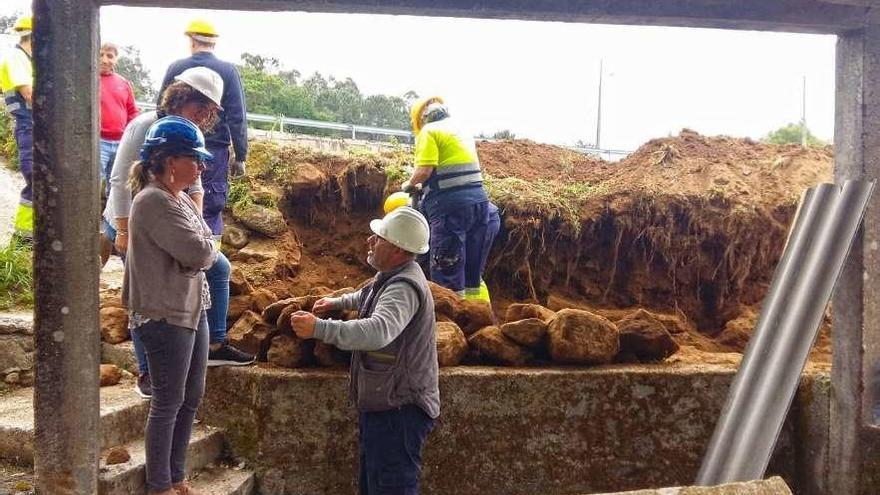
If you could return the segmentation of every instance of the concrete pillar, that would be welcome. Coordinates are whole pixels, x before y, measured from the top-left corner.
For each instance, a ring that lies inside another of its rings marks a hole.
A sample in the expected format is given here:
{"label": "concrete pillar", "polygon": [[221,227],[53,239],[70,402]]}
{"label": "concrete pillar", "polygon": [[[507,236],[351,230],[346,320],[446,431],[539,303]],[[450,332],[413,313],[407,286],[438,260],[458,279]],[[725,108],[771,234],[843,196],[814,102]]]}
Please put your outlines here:
{"label": "concrete pillar", "polygon": [[36,221],[34,249],[35,281],[35,469],[37,493],[47,495],[96,494],[100,442],[99,421],[99,349],[98,290],[99,260],[97,232],[99,219],[97,105],[97,8],[92,0],[33,0],[35,79],[34,108],[35,167],[34,176]]}
{"label": "concrete pillar", "polygon": [[[841,495],[866,493],[862,482],[866,426],[871,420],[871,409],[877,387],[875,368],[879,363],[878,342],[880,338],[880,227],[880,192],[876,188],[866,213],[862,231],[854,242],[849,259],[843,270],[833,301],[833,359],[829,459],[829,493]],[[850,178],[880,179],[880,25],[869,25],[863,29],[839,35],[836,69],[835,182]]]}

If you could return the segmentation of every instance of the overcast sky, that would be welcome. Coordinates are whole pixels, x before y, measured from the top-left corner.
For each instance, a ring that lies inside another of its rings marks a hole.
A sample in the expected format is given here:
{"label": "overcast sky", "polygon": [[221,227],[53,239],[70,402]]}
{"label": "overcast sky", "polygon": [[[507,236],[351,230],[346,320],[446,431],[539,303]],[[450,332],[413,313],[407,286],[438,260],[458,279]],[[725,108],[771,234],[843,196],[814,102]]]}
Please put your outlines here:
{"label": "overcast sky", "polygon": [[[828,141],[833,135],[835,37],[810,35],[714,30],[394,16],[248,12],[108,7],[101,8],[101,40],[138,47],[156,85],[170,62],[188,55],[188,43],[182,32],[190,19],[201,16],[214,22],[220,34],[216,55],[237,63],[243,51],[277,57],[286,69],[297,69],[306,77],[316,71],[339,78],[352,77],[364,94],[382,93],[401,96],[410,89],[423,96],[436,93],[445,97],[452,113],[467,120],[476,132],[509,129],[519,137],[560,144],[595,141],[599,62],[604,59],[601,147],[632,150],[651,138],[675,134],[685,126],[704,134],[761,137],[769,131],[801,118],[803,77],[807,79],[806,119],[813,133]],[[30,0],[1,0],[1,15],[29,10]]]}

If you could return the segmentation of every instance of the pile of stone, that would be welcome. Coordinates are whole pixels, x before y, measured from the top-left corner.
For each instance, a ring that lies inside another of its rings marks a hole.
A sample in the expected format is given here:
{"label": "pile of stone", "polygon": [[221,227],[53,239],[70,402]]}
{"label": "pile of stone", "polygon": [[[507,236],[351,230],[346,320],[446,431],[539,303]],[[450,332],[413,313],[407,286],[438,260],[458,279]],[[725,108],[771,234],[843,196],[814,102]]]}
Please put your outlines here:
{"label": "pile of stone", "polygon": [[[622,362],[646,362],[663,360],[677,351],[678,347],[664,321],[645,310],[637,310],[614,322],[604,317],[582,309],[564,309],[555,312],[537,304],[514,304],[509,307],[502,322],[497,321],[489,306],[481,302],[461,300],[454,292],[430,283],[436,313],[438,358],[441,366],[453,366],[461,364],[492,364],[520,366],[535,362],[588,365]],[[228,333],[230,342],[240,349],[258,356],[258,360],[289,368],[312,366],[343,366],[348,363],[348,354],[322,342],[298,339],[290,326],[290,315],[296,311],[310,311],[315,302],[322,297],[335,297],[355,290],[351,287],[334,291],[319,287],[305,295],[275,294],[265,289],[254,289],[240,271],[233,270],[229,319],[236,321]],[[357,317],[357,312],[338,312],[324,317],[347,321]]]}
{"label": "pile of stone", "polygon": [[[437,326],[438,359],[442,367],[463,364],[489,364],[521,366],[533,363],[549,363],[587,365],[662,361],[680,349],[672,335],[678,330],[669,327],[670,323],[643,309],[636,310],[615,321],[585,309],[566,308],[555,311],[536,304],[511,304],[502,321],[498,320],[488,305],[481,302],[461,300],[454,292],[431,283]],[[336,297],[355,290],[350,288],[335,290],[317,286],[305,295],[279,294],[264,288],[255,289],[241,270],[236,268],[231,274],[228,340],[236,347],[255,356],[261,361],[288,368],[345,366],[349,360],[349,354],[319,341],[298,339],[290,327],[290,315],[298,310],[309,311],[320,297]],[[117,294],[104,294],[101,311],[101,332],[103,341],[114,344],[128,340],[127,315]],[[358,317],[357,313],[350,311],[331,314],[324,317],[347,321]]]}

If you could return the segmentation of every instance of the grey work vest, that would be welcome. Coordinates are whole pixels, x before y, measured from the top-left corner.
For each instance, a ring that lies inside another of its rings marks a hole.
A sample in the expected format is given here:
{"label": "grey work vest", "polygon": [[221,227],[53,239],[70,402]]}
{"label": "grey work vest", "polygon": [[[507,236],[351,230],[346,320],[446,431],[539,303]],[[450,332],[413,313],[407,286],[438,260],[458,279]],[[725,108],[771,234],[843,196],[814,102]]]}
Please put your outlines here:
{"label": "grey work vest", "polygon": [[410,262],[398,270],[385,274],[379,273],[372,282],[363,288],[359,317],[366,318],[372,314],[382,293],[393,282],[404,282],[418,293],[419,306],[414,316],[398,337],[385,347],[376,351],[356,351],[352,353],[350,390],[352,401],[360,412],[385,411],[409,404],[418,405],[431,419],[439,416],[440,408],[434,303],[424,274],[415,262]]}

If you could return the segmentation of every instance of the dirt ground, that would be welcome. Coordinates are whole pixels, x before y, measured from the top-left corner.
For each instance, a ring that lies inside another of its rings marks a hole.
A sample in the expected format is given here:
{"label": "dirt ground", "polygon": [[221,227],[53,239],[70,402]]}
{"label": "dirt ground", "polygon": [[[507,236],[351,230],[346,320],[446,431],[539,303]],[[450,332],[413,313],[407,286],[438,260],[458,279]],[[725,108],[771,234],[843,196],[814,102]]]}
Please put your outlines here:
{"label": "dirt ground", "polygon": [[[523,140],[477,143],[490,195],[502,212],[503,228],[494,245],[486,275],[497,316],[512,302],[536,302],[554,309],[580,307],[612,316],[643,308],[677,321],[676,342],[692,350],[678,354],[678,361],[706,362],[705,353],[741,352],[748,341],[803,190],[831,178],[832,149],[770,145],[746,139],[703,136],[685,129],[680,135],[650,141],[620,162],[607,162],[563,148]],[[257,143],[252,158],[255,164],[251,187],[275,189],[280,198],[278,205],[291,228],[293,239],[285,239],[281,256],[298,262],[279,271],[278,262],[238,263],[255,284],[272,289],[278,296],[309,294],[316,286],[332,290],[356,286],[373,272],[364,262],[368,220],[381,216],[381,201],[407,175],[398,169],[406,155],[341,156]],[[819,363],[830,362],[830,316],[825,323],[811,359]]]}

